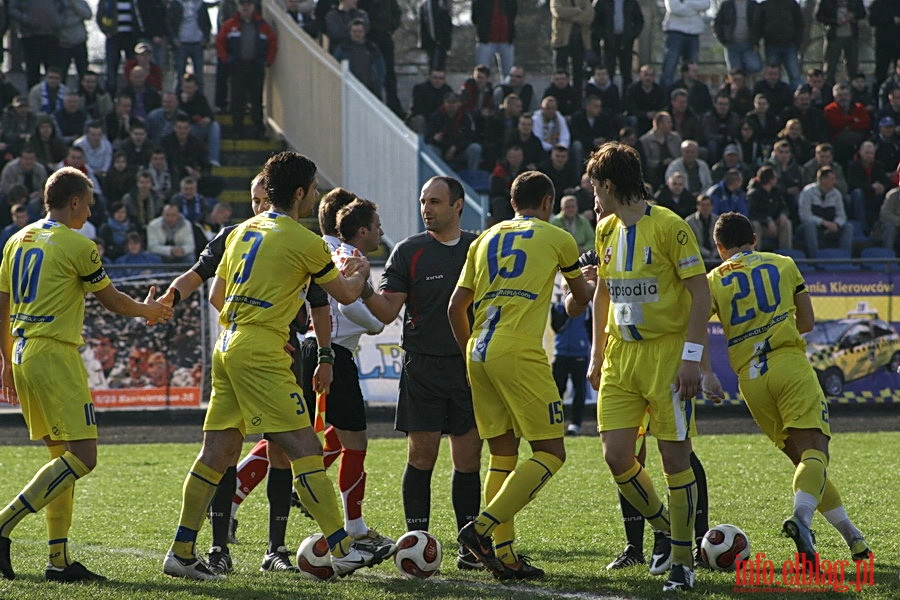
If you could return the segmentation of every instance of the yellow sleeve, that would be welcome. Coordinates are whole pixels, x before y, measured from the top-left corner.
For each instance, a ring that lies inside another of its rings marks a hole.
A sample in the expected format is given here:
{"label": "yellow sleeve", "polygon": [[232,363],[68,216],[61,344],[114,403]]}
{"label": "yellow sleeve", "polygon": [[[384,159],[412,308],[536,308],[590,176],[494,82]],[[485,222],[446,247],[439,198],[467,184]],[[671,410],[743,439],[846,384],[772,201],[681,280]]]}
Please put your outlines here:
{"label": "yellow sleeve", "polygon": [[681,219],[671,219],[674,226],[674,235],[668,236],[670,241],[670,255],[680,279],[685,279],[697,275],[705,275],[706,271],[704,263],[700,254],[699,247],[696,237],[687,222]]}
{"label": "yellow sleeve", "polygon": [[579,252],[577,244],[573,236],[566,231],[560,230],[564,235],[561,236],[561,242],[558,246],[558,264],[561,272],[566,279],[576,279],[581,273],[579,265]]}
{"label": "yellow sleeve", "polygon": [[85,293],[92,293],[106,288],[111,282],[103,266],[95,243],[87,238],[78,239],[78,244],[73,244],[72,260],[78,274],[82,281],[82,287]]}
{"label": "yellow sleeve", "polygon": [[457,283],[457,287],[475,290],[475,285],[474,281],[475,275],[475,264],[477,249],[482,238],[480,237],[471,244],[467,252],[467,257],[461,272]]}

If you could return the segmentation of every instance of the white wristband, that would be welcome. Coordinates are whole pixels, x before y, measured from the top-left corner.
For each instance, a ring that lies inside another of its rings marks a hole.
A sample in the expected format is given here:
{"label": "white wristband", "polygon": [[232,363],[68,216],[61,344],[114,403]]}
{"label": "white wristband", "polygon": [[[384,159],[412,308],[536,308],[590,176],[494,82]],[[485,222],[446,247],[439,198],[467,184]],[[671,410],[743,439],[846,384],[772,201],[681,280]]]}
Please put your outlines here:
{"label": "white wristband", "polygon": [[704,347],[703,345],[689,342],[685,342],[683,348],[682,360],[694,362],[700,362],[703,354]]}

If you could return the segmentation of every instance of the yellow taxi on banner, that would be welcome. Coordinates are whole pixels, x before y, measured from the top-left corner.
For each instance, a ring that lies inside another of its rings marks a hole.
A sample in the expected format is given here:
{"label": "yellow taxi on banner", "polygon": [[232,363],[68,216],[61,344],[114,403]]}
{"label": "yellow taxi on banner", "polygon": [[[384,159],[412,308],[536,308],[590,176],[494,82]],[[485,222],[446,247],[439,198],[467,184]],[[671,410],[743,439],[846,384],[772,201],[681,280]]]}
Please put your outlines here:
{"label": "yellow taxi on banner", "polygon": [[818,377],[825,394],[829,396],[840,396],[846,383],[866,377],[884,368],[895,374],[900,366],[900,336],[891,324],[878,318],[878,314],[861,302],[856,311],[851,311],[845,319],[821,321],[816,323],[813,330],[803,335],[807,345],[806,354]]}

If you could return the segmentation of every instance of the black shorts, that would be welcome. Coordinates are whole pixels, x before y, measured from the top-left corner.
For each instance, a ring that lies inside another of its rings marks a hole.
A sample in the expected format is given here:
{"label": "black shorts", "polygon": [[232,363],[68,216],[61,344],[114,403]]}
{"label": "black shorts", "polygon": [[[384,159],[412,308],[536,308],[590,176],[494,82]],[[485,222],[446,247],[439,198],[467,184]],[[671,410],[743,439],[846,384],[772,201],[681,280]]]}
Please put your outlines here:
{"label": "black shorts", "polygon": [[446,434],[463,435],[475,427],[471,393],[466,376],[465,359],[461,356],[454,357],[426,355],[406,352],[399,387],[399,394],[394,429],[405,432],[418,431],[439,431]]}
{"label": "black shorts", "polygon": [[[365,404],[359,382],[358,370],[352,352],[340,345],[332,345],[335,355],[333,369],[334,377],[327,399],[325,421],[337,428],[349,431],[364,431],[367,427]],[[314,415],[316,396],[312,386],[312,376],[318,363],[318,350],[317,341],[313,338],[306,338],[300,346],[301,370],[303,374],[301,385],[310,415]]]}

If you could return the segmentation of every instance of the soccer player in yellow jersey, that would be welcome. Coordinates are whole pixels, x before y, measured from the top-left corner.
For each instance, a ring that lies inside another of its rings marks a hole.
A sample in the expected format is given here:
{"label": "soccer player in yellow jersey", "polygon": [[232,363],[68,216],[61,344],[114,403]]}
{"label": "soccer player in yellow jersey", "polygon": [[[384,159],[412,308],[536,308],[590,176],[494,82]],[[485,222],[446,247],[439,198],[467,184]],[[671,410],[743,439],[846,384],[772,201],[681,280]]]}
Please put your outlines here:
{"label": "soccer player in yellow jersey", "polygon": [[71,558],[67,544],[72,517],[75,481],[93,470],[97,461],[97,424],[86,372],[77,348],[83,345],[84,293],[93,293],[105,308],[118,314],[162,321],[172,317],[172,308],[153,301],[154,287],[143,304],[118,291],[106,274],[93,242],[72,230],[84,227],[94,202],[92,182],[77,169],[65,167],[52,174],[44,186],[44,201],[48,216],[20,230],[5,244],[0,275],[0,350],[3,360],[3,392],[7,402],[19,402],[32,440],[44,440],[51,460],[41,468],[23,490],[0,511],[0,574],[8,580],[15,577],[10,560],[10,532],[24,517],[45,507],[50,554],[45,573],[46,580],[65,582],[105,580]]}
{"label": "soccer player in yellow jersey", "polygon": [[[828,406],[814,371],[805,356],[805,342],[800,334],[812,330],[815,321],[812,304],[801,274],[791,258],[771,253],[754,251],[757,237],[748,218],[737,212],[721,214],[713,231],[719,256],[725,262],[707,275],[712,297],[712,312],[718,314],[725,334],[731,366],[738,375],[739,390],[759,427],[796,465],[793,481],[793,515],[782,523],[783,533],[793,539],[798,552],[813,560],[815,550],[809,524],[816,509],[837,529],[848,544],[854,561],[869,558],[869,549],[861,533],[850,520],[842,504],[837,488],[827,475],[830,431]],[[721,388],[713,377],[708,392],[721,396]]]}
{"label": "soccer player in yellow jersey", "polygon": [[310,276],[341,303],[351,303],[359,296],[370,271],[364,258],[347,259],[344,276],[335,268],[328,246],[316,235],[295,220],[310,211],[316,196],[316,164],[295,152],[282,152],[268,159],[263,171],[271,209],[244,222],[230,233],[210,293],[210,301],[219,311],[223,330],[215,345],[212,369],[212,392],[204,426],[203,448],[185,479],[181,514],[174,541],[163,563],[164,574],[202,580],[221,580],[226,576],[214,573],[196,556],[195,541],[205,513],[225,469],[236,462],[246,433],[264,433],[284,450],[290,459],[295,489],[328,540],[336,573],[342,576],[385,559],[389,549],[353,541],[345,531],[332,484],[325,473],[321,445],[311,426],[306,404],[291,368],[291,358],[283,349],[288,337],[288,326],[300,308]]}
{"label": "soccer player in yellow jersey", "polygon": [[[670,534],[657,537],[650,565],[651,574],[670,572],[663,591],[692,588],[694,580],[692,546],[697,489],[690,461],[691,437],[697,434],[694,425],[694,397],[701,384],[700,361],[704,350],[710,298],[703,264],[695,237],[687,224],[670,210],[648,204],[639,155],[632,147],[610,142],[593,153],[587,166],[597,202],[607,216],[597,224],[598,281],[593,300],[594,343],[587,376],[598,393],[598,423],[605,459],[623,496],[637,509],[656,531]],[[650,414],[650,429],[657,440],[668,490],[668,510],[657,495],[649,476],[634,456],[636,438],[648,406]]]}
{"label": "soccer player in yellow jersey", "polygon": [[[561,271],[577,301],[586,304],[590,298],[587,285],[578,265],[579,251],[572,234],[549,224],[555,189],[550,179],[538,171],[529,171],[517,176],[510,189],[516,217],[493,226],[472,243],[448,308],[451,328],[466,360],[479,436],[488,441],[491,456],[483,493],[487,506],[478,517],[460,530],[459,539],[498,579],[527,579],[543,576],[544,572],[513,552],[513,517],[528,504],[565,461],[563,408],[542,343],[543,334],[546,327],[556,274]],[[518,463],[519,438],[525,437],[534,452],[529,460]],[[474,324],[470,324],[468,312],[474,305]]]}

